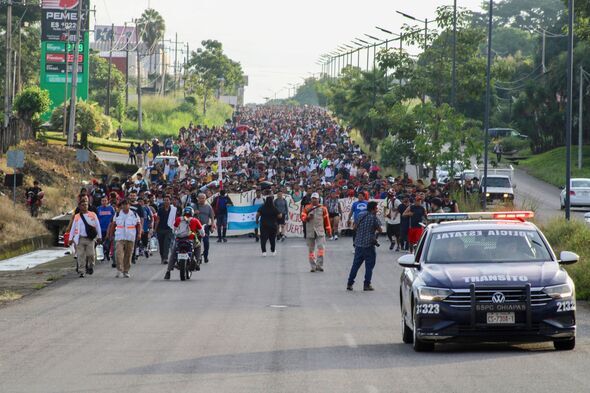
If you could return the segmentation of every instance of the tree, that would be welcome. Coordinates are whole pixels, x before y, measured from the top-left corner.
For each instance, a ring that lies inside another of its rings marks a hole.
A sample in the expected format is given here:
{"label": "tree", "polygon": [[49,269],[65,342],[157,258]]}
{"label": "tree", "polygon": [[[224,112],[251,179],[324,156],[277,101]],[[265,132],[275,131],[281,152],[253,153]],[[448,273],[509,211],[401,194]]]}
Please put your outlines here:
{"label": "tree", "polygon": [[185,87],[188,95],[195,93],[204,96],[204,112],[206,112],[206,104],[207,98],[212,91],[216,90],[220,91],[222,88],[226,91],[236,92],[237,88],[243,85],[243,72],[240,63],[229,58],[223,51],[223,46],[219,41],[213,40],[206,40],[201,43],[203,47],[191,53],[191,57],[187,65],[188,79]]}
{"label": "tree", "polygon": [[15,97],[14,107],[19,117],[24,121],[26,128],[26,132],[24,138],[35,138],[35,128],[33,123],[37,121],[40,115],[44,113],[49,109],[51,102],[48,91],[40,89],[38,86],[30,86],[25,89]]}
{"label": "tree", "polygon": [[147,45],[150,62],[149,65],[150,73],[152,70],[152,58],[156,50],[157,45],[164,36],[166,29],[165,20],[157,10],[148,7],[142,14],[138,21],[138,30],[141,34],[141,40]]}
{"label": "tree", "polygon": [[[104,136],[112,131],[112,125],[109,117],[105,116],[97,103],[80,100],[76,105],[76,127],[83,132]],[[61,105],[60,107],[56,107],[52,113],[50,121],[54,129],[63,129],[63,108]],[[69,112],[69,100],[68,102],[67,114]],[[68,128],[69,126],[69,116],[67,116]]]}
{"label": "tree", "polygon": [[[90,77],[89,84],[90,100],[96,102],[105,109],[108,103],[107,93],[109,79],[108,74],[108,61],[95,54],[90,56]],[[114,65],[111,70],[111,104],[110,113],[114,113],[116,118],[121,122],[125,111],[125,77]]]}

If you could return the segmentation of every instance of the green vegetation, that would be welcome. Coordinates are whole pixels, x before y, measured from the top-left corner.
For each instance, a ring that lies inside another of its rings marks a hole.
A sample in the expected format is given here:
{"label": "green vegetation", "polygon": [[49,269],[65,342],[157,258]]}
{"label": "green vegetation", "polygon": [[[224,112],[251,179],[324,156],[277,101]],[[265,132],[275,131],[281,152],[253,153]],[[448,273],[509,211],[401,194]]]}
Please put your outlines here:
{"label": "green vegetation", "polygon": [[[90,101],[97,102],[101,108],[106,108],[108,104],[108,88],[109,80],[108,61],[93,53],[90,57],[90,75],[92,76],[89,81],[89,97]],[[114,66],[111,69],[111,90],[110,115],[120,121],[123,119],[125,110],[125,75]]]}
{"label": "green vegetation", "polygon": [[10,290],[5,290],[1,292],[0,293],[0,303],[5,302],[14,301],[19,299],[22,298],[22,295],[14,291]]}
{"label": "green vegetation", "polygon": [[[566,157],[566,152],[564,146],[544,153],[533,156],[525,160],[520,162],[520,166],[530,174],[555,186],[560,187],[565,185]],[[577,146],[572,146],[572,177],[583,177],[590,178],[590,146],[584,146],[583,153],[583,166],[581,171],[577,166]]]}
{"label": "green vegetation", "polygon": [[[77,128],[88,133],[101,136],[109,136],[113,131],[113,126],[111,118],[105,115],[99,105],[96,103],[80,100],[76,105],[76,123]],[[54,130],[58,130],[63,129],[64,118],[63,107],[58,107],[52,112],[50,122]],[[69,102],[67,108],[66,120],[69,128]]]}
{"label": "green vegetation", "polygon": [[549,224],[542,230],[558,256],[561,251],[571,251],[580,255],[580,260],[577,264],[567,267],[568,272],[574,281],[576,286],[576,295],[578,299],[585,300],[590,300],[590,249],[588,246],[590,243],[590,228],[586,223],[576,220],[569,222],[564,219],[556,219]]}
{"label": "green vegetation", "polygon": [[[178,131],[182,126],[187,127],[191,121],[196,125],[219,126],[223,125],[226,119],[230,119],[232,115],[232,108],[228,105],[215,100],[207,102],[207,113],[203,117],[203,100],[192,97],[185,99],[180,98],[176,99],[169,96],[164,97],[156,96],[146,96],[142,98],[143,131],[140,135],[137,130],[137,118],[129,118],[124,121],[122,125],[125,137],[139,139],[144,138],[161,137],[177,135]],[[135,115],[137,115],[137,103],[130,103],[131,107],[135,110]]]}
{"label": "green vegetation", "polygon": [[51,101],[48,92],[39,88],[38,86],[30,86],[19,93],[15,98],[14,107],[20,118],[24,121],[27,131],[26,139],[34,136],[33,130],[38,127],[40,115],[47,111],[51,105]]}

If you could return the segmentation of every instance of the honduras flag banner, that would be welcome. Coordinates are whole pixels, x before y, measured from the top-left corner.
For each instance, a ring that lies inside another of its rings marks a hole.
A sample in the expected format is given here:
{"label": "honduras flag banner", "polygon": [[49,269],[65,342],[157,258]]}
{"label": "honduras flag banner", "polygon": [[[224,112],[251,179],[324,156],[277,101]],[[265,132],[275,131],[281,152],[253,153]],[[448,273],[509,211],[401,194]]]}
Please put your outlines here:
{"label": "honduras flag banner", "polygon": [[228,230],[232,231],[247,230],[252,230],[256,228],[256,215],[258,210],[260,206],[256,205],[250,206],[228,206]]}

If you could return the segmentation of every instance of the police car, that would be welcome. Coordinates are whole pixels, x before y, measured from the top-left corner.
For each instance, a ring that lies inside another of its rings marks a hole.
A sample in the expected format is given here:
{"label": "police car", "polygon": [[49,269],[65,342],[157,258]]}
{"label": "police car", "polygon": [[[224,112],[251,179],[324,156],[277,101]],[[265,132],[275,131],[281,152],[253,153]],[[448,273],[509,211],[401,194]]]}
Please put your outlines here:
{"label": "police car", "polygon": [[579,260],[578,255],[565,251],[557,258],[547,240],[538,228],[525,220],[534,216],[533,212],[486,212],[482,213],[451,213],[429,214],[428,219],[436,222],[427,227],[414,254],[401,257],[398,262],[403,268],[400,285],[400,295],[403,342],[412,344],[415,351],[433,351],[435,343],[454,341],[499,342],[526,342],[553,341],[556,350],[570,350],[575,347],[576,325],[575,285],[563,267]]}

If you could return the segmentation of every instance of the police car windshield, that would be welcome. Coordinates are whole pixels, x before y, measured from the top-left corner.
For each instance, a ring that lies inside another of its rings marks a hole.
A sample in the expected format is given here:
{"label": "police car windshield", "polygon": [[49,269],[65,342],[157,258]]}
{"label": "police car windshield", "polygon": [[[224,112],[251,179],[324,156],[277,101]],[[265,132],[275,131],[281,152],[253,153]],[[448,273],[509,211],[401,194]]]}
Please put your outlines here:
{"label": "police car windshield", "polygon": [[518,230],[491,229],[485,230],[452,231],[433,234],[428,248],[426,263],[479,263],[502,262],[545,262],[551,260],[550,252],[536,230]]}

